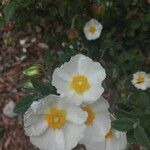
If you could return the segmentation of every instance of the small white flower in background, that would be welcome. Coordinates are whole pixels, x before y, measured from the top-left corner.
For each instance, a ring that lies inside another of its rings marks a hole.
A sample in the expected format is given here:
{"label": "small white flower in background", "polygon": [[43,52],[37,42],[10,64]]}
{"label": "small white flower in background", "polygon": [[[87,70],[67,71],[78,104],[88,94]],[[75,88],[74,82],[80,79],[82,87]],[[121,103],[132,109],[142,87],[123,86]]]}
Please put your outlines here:
{"label": "small white flower in background", "polygon": [[95,19],[91,19],[90,21],[85,24],[84,29],[84,33],[85,35],[88,40],[94,40],[100,37],[102,29],[102,24],[100,23]]}
{"label": "small white flower in background", "polygon": [[[101,141],[101,138],[99,141],[95,142],[91,141],[85,142],[84,143],[86,147],[86,150],[124,150],[126,148],[127,144],[127,139],[126,134],[125,132],[121,132],[114,129],[110,128],[106,135],[105,136],[105,140],[103,141]],[[114,118],[112,115],[113,119],[112,117],[111,120],[114,120]],[[82,140],[81,141],[82,143]]]}
{"label": "small white flower in background", "polygon": [[49,46],[45,43],[38,43],[38,47],[39,47],[43,49],[49,49]]}
{"label": "small white flower in background", "polygon": [[145,72],[141,71],[134,73],[133,76],[133,80],[131,81],[134,86],[138,89],[146,90],[146,89],[150,87],[150,75]]}
{"label": "small white flower in background", "polygon": [[75,147],[78,143],[83,137],[84,131],[86,127],[84,124],[87,118],[87,113],[83,111],[80,107],[67,103],[61,97],[52,95],[51,95],[32,103],[31,107],[28,109],[24,116],[24,126],[26,133],[30,138],[31,143],[43,150],[70,150]]}
{"label": "small white flower in background", "polygon": [[103,98],[101,97],[98,101],[90,105],[84,105],[83,104],[82,109],[88,113],[88,117],[85,123],[86,127],[87,127],[85,131],[84,137],[80,142],[81,144],[85,144],[89,142],[94,142],[103,141],[105,140],[105,136],[108,132],[111,127],[111,121],[108,110],[109,106],[108,102]]}
{"label": "small white flower in background", "polygon": [[28,39],[29,38],[24,38],[26,39],[21,39],[19,42],[21,46],[24,46],[26,42]]}
{"label": "small white flower in background", "polygon": [[75,55],[77,56],[72,57],[70,61],[63,64],[60,68],[56,68],[54,71],[52,78],[52,85],[56,87],[58,93],[60,93],[62,97],[63,96],[67,97],[68,102],[75,103],[73,104],[79,105],[84,102],[87,103],[92,103],[98,99],[102,94],[104,91],[103,87],[102,86],[102,81],[105,79],[106,75],[104,68],[102,67],[100,63],[96,62],[93,62],[93,60],[81,54]]}
{"label": "small white flower in background", "polygon": [[17,115],[16,112],[15,114],[13,110],[16,104],[12,101],[8,102],[4,107],[3,110],[3,114],[8,117],[12,117],[11,118],[16,116]]}

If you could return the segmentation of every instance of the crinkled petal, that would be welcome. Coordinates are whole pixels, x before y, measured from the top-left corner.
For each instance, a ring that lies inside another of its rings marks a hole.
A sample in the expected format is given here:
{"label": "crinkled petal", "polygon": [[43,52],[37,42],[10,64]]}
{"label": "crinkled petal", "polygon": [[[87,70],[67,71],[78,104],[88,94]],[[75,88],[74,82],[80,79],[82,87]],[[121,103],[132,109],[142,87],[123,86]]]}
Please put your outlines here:
{"label": "crinkled petal", "polygon": [[43,98],[38,100],[39,101],[34,101],[31,105],[29,109],[27,110],[26,114],[30,112],[30,113],[42,115],[40,114],[46,114],[48,108],[54,103],[56,103],[57,99],[57,96],[53,95],[52,96],[51,94]]}
{"label": "crinkled petal", "polygon": [[26,135],[31,136],[37,136],[41,134],[48,128],[48,124],[44,121],[44,115],[40,115],[33,113],[32,109],[31,108],[25,113],[24,118],[24,129],[26,133]]}
{"label": "crinkled petal", "polygon": [[25,134],[29,136],[38,136],[42,134],[48,127],[48,126],[47,122],[43,120],[39,120],[37,123],[33,122],[32,121],[32,125],[27,126],[26,123],[24,126]]}
{"label": "crinkled petal", "polygon": [[47,150],[65,150],[65,144],[63,132],[60,130],[53,130],[47,129],[42,135],[38,136],[31,136],[30,139],[31,143],[40,148],[40,149]]}
{"label": "crinkled petal", "polygon": [[84,126],[86,125],[76,125],[72,123],[66,123],[68,124],[64,127],[63,131],[64,129],[64,133],[66,145],[65,150],[70,150],[76,146],[83,137],[84,135],[84,131],[86,127]]}

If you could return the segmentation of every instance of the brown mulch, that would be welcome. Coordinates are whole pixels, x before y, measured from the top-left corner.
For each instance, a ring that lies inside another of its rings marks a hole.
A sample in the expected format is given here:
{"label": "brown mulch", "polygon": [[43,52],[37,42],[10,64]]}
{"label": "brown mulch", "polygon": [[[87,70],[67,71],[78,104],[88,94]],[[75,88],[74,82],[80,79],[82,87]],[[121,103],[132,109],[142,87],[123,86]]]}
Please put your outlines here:
{"label": "brown mulch", "polygon": [[[4,131],[0,133],[0,150],[33,150],[35,149],[30,142],[29,139],[24,133],[21,117],[9,118],[3,115],[2,112],[4,106],[11,100],[15,102],[15,103],[19,102],[20,99],[25,93],[24,89],[21,86],[25,78],[22,72],[23,70],[32,64],[42,64],[43,62],[43,58],[42,58],[45,50],[41,48],[38,47],[37,44],[42,41],[42,36],[39,34],[35,34],[33,35],[29,33],[25,33],[21,32],[16,35],[11,35],[12,45],[7,45],[11,43],[6,43],[5,38],[10,34],[6,33],[1,34],[0,49],[0,113],[1,111],[0,118],[0,125],[4,126]],[[22,51],[22,47],[19,43],[19,40],[26,37],[30,39],[34,37],[37,40],[33,43],[32,44],[31,42],[29,47],[28,45],[27,52]]]}

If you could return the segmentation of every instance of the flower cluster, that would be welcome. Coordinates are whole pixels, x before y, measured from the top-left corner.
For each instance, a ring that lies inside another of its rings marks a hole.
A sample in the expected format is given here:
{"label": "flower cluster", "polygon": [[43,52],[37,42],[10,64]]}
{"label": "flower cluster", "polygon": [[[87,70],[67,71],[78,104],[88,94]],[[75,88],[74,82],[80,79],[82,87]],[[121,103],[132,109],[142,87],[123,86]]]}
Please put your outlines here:
{"label": "flower cluster", "polygon": [[70,150],[75,147],[79,143],[85,145],[87,150],[123,150],[126,146],[127,142],[126,137],[126,133],[120,132],[115,130],[111,128],[111,120],[114,119],[110,114],[108,110],[109,106],[108,102],[101,96],[104,91],[102,83],[106,76],[105,70],[100,63],[94,61],[88,57],[81,54],[79,54],[73,57],[72,57],[70,61],[65,63],[60,67],[55,69],[52,78],[52,85],[56,87],[57,91],[60,95],[59,96],[53,95],[49,95],[37,101],[34,101],[30,107],[27,111],[24,116],[24,126],[26,135],[30,136],[30,141],[39,148],[43,150]]}

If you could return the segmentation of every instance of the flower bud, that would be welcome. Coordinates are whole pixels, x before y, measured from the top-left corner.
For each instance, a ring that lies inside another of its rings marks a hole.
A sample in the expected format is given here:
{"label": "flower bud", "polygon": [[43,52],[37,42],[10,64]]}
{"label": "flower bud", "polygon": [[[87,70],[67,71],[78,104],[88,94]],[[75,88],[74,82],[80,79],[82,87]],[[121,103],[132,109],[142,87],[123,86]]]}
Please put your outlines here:
{"label": "flower bud", "polygon": [[32,86],[31,80],[27,80],[23,83],[23,87],[26,89],[34,89],[33,84]]}
{"label": "flower bud", "polygon": [[4,30],[6,31],[10,31],[14,28],[14,24],[10,22],[6,23],[4,26]]}
{"label": "flower bud", "polygon": [[105,9],[103,5],[97,3],[93,3],[90,8],[90,11],[92,15],[96,17],[97,16],[103,16]]}
{"label": "flower bud", "polygon": [[69,40],[74,40],[78,38],[79,34],[77,30],[75,29],[71,29],[67,31],[67,36]]}
{"label": "flower bud", "polygon": [[43,72],[43,66],[39,64],[34,64],[36,65],[33,65],[30,67],[24,70],[23,73],[24,74],[29,77],[31,77],[40,76]]}

